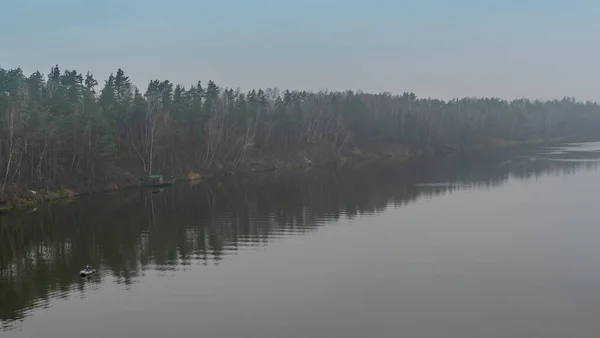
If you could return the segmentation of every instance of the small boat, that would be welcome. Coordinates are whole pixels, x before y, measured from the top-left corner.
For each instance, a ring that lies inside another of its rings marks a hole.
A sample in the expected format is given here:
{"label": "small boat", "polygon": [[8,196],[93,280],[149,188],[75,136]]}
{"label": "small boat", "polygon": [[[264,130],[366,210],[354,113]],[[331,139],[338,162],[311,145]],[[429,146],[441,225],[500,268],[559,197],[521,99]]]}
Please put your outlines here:
{"label": "small boat", "polygon": [[96,269],[94,269],[89,265],[87,265],[84,269],[80,271],[80,276],[82,277],[86,277],[90,276],[96,272]]}
{"label": "small boat", "polygon": [[144,178],[143,181],[144,186],[151,187],[163,187],[172,185],[175,181],[174,179],[169,180],[165,180],[162,175],[149,175]]}

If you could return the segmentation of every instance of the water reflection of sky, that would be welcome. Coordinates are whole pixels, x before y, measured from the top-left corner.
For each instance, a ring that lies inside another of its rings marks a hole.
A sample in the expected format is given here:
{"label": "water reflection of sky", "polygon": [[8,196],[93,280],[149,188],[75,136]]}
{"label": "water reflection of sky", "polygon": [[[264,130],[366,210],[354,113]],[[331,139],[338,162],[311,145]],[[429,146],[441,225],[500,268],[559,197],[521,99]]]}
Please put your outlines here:
{"label": "water reflection of sky", "polygon": [[596,170],[600,162],[600,141],[590,143],[575,143],[557,147],[549,147],[522,154],[505,155],[498,160],[493,158],[485,160],[494,162],[497,168],[489,169],[488,174],[495,172],[488,180],[464,180],[432,181],[416,184],[422,191],[437,192],[450,192],[458,190],[488,189],[513,180],[522,181],[527,181],[533,178],[537,179],[543,175],[568,175],[580,170]]}
{"label": "water reflection of sky", "polygon": [[[222,262],[233,256],[251,256],[250,252],[263,252],[269,246],[323,230],[323,225],[342,224],[349,220],[373,219],[392,208],[400,208],[418,201],[431,201],[456,192],[466,193],[494,189],[509,182],[516,183],[549,176],[568,175],[583,170],[596,170],[596,162],[543,158],[543,150],[534,154],[508,154],[444,157],[391,165],[365,165],[350,169],[317,169],[305,172],[271,173],[244,178],[205,182],[195,186],[179,185],[156,195],[133,191],[75,199],[69,204],[44,206],[34,213],[0,217],[0,330],[13,330],[41,309],[49,309],[69,298],[88,297],[115,289],[130,291],[143,281],[172,277],[192,269],[198,265],[218,271]],[[79,278],[75,273],[90,261],[100,272],[87,282]],[[576,157],[583,149],[592,154],[600,143],[589,145],[570,146],[565,149],[577,149]]]}
{"label": "water reflection of sky", "polygon": [[553,147],[548,147],[549,151],[543,152],[542,154],[548,155],[568,153],[571,152],[600,152],[600,142],[588,142],[586,143],[570,143],[565,145]]}

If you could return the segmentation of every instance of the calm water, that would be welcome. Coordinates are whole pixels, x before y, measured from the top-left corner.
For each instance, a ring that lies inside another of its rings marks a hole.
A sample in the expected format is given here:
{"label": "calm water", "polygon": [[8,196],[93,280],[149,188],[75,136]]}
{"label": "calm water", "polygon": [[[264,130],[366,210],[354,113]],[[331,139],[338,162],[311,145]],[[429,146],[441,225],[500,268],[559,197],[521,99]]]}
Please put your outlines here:
{"label": "calm water", "polygon": [[[592,337],[600,335],[600,170],[600,142],[520,153],[424,159],[403,164],[366,164],[353,168],[329,168],[178,185],[159,191],[126,191],[49,204],[25,214],[0,216],[0,334],[1,338],[44,337],[293,337],[503,337]],[[77,272],[89,262],[100,271],[88,281],[79,277]]]}

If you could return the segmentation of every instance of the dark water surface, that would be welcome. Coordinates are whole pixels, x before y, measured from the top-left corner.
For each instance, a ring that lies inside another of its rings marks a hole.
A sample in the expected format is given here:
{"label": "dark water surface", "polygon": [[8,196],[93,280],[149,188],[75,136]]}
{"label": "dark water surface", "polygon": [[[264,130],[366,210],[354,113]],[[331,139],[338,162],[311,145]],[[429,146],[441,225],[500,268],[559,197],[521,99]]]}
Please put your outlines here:
{"label": "dark water surface", "polygon": [[[600,142],[510,154],[450,156],[401,164],[365,164],[351,169],[325,168],[178,185],[156,192],[136,190],[86,197],[45,205],[28,213],[0,216],[0,338],[132,337],[436,337],[465,338],[496,337],[598,337],[600,331]],[[88,281],[78,277],[78,271],[89,263],[100,271]]]}

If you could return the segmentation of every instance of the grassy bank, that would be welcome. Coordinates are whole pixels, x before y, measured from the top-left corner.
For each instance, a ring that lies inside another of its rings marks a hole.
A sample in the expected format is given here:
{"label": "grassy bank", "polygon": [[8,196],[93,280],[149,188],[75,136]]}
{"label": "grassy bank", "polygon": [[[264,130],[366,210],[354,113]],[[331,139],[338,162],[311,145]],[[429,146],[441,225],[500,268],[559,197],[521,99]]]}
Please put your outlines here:
{"label": "grassy bank", "polygon": [[[327,165],[331,164],[348,165],[368,161],[406,161],[421,155],[440,153],[445,154],[465,152],[497,151],[511,149],[524,149],[566,143],[566,139],[543,139],[539,138],[525,141],[491,140],[487,142],[457,149],[448,147],[440,148],[429,147],[425,148],[411,148],[392,146],[383,149],[379,147],[371,149],[354,149],[336,153],[326,152],[310,149],[285,156],[268,155],[256,158],[249,158],[245,161],[234,166],[221,166],[215,169],[208,169],[192,170],[176,177],[176,181],[195,181],[240,174],[249,174],[258,172],[287,170]],[[141,183],[131,179],[135,176],[127,172],[128,179],[123,179],[118,182],[107,182],[107,184],[85,189],[67,186],[56,190],[33,191],[27,190],[13,194],[0,205],[0,213],[18,210],[30,209],[42,202],[62,199],[67,200],[77,196],[141,187]]]}

